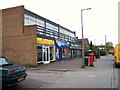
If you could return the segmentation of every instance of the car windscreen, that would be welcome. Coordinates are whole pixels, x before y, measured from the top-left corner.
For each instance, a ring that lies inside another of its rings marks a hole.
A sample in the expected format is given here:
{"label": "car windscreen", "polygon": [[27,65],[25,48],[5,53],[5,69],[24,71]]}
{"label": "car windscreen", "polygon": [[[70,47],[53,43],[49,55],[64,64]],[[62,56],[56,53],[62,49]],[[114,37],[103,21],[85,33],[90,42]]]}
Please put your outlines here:
{"label": "car windscreen", "polygon": [[0,66],[11,65],[13,64],[9,62],[6,58],[0,57]]}

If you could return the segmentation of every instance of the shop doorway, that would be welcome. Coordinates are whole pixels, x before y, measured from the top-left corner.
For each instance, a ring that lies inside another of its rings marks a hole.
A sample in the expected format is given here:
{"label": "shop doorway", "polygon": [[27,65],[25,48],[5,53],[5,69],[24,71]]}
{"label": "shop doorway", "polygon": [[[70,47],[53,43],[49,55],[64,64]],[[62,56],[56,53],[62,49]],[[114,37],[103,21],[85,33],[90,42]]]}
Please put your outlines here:
{"label": "shop doorway", "polygon": [[50,61],[55,61],[55,46],[50,46]]}
{"label": "shop doorway", "polygon": [[49,46],[43,46],[43,50],[42,55],[43,58],[42,59],[43,63],[46,64],[50,63],[50,50]]}
{"label": "shop doorway", "polygon": [[42,63],[42,46],[39,46],[38,44],[37,49],[37,61],[38,63]]}

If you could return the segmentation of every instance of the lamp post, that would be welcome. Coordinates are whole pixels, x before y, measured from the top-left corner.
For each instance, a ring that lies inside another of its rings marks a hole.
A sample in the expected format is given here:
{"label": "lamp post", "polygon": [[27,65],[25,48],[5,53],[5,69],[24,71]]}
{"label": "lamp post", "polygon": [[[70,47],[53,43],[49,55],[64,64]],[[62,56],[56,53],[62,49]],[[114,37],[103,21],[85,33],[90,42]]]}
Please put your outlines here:
{"label": "lamp post", "polygon": [[96,47],[96,39],[94,39],[94,44]]}
{"label": "lamp post", "polygon": [[82,68],[86,67],[85,66],[84,55],[84,39],[83,26],[83,15],[82,11],[86,10],[90,10],[92,8],[84,8],[86,9],[81,9],[81,23],[82,35]]}
{"label": "lamp post", "polygon": [[106,34],[105,36],[105,44],[106,56],[107,54],[107,44],[106,46],[107,41]]}

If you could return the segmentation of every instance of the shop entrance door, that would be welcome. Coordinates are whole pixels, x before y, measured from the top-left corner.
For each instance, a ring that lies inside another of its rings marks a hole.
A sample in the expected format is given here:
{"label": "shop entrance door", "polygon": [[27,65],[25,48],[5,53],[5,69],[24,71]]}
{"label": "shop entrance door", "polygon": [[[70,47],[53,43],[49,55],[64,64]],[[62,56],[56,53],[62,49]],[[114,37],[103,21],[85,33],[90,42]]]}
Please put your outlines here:
{"label": "shop entrance door", "polygon": [[42,46],[37,46],[37,63],[42,63]]}
{"label": "shop entrance door", "polygon": [[50,50],[49,46],[43,46],[43,52],[42,56],[43,54],[43,59],[42,59],[44,64],[46,64],[50,63]]}

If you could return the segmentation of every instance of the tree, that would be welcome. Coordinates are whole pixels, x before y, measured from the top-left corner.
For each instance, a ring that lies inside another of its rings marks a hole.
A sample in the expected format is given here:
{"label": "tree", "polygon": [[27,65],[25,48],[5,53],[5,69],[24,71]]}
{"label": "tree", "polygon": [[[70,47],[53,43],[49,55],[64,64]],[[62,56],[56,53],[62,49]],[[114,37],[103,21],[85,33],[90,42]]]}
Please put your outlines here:
{"label": "tree", "polygon": [[114,49],[113,44],[112,42],[107,42],[106,45],[106,50],[108,51],[112,49]]}
{"label": "tree", "polygon": [[92,50],[93,45],[92,44],[92,40],[90,43],[90,50]]}

